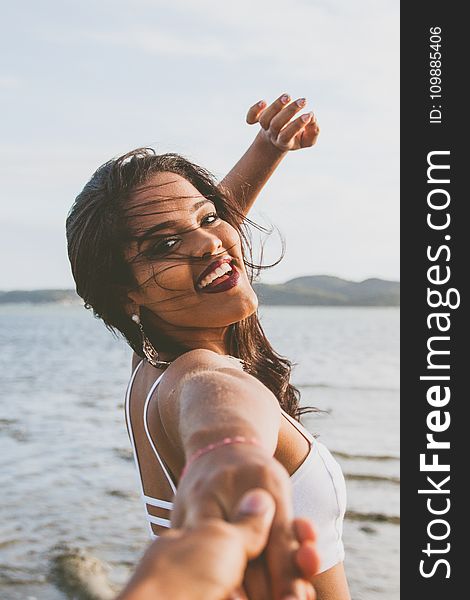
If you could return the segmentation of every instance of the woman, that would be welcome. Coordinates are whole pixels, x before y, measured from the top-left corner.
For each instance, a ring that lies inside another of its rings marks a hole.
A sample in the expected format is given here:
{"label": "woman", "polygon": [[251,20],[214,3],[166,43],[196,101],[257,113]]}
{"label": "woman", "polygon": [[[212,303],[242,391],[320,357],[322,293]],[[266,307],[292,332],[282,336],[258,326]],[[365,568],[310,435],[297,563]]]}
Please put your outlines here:
{"label": "woman", "polygon": [[175,154],[157,156],[149,149],[139,149],[101,166],[77,198],[67,220],[68,250],[78,293],[110,329],[120,331],[134,350],[133,370],[126,397],[127,423],[142,484],[144,500],[153,535],[157,535],[171,524],[190,527],[211,516],[229,518],[243,493],[252,487],[263,487],[274,496],[277,505],[270,537],[262,559],[249,564],[243,587],[250,598],[281,597],[290,594],[308,598],[308,589],[299,578],[292,558],[296,542],[291,525],[293,512],[312,519],[316,526],[321,566],[313,581],[320,600],[350,598],[343,568],[342,523],[345,507],[344,479],[332,455],[299,424],[299,392],[289,383],[291,364],[272,349],[256,317],[257,299],[251,285],[253,270],[245,228],[247,213],[261,189],[287,151],[314,145],[320,130],[312,113],[296,116],[305,105],[305,98],[293,102],[286,93],[269,106],[263,101],[251,107],[246,120],[250,123],[260,122],[261,129],[251,147],[219,186],[206,171]]}

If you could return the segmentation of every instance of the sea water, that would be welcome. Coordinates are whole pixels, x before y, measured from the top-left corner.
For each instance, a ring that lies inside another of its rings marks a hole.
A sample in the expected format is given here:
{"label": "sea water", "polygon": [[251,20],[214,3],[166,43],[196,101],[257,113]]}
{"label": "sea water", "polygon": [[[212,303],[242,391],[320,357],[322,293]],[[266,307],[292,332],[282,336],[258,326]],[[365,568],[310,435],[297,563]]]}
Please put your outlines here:
{"label": "sea water", "polygon": [[[116,339],[80,305],[1,305],[0,310],[0,365],[1,369],[0,428],[0,600],[63,600],[68,597],[80,597],[80,592],[64,585],[57,573],[67,561],[78,562],[85,577],[105,579],[117,587],[123,584],[148,541],[148,530],[138,492],[139,486],[124,420],[123,399],[130,372],[130,351],[123,340]],[[302,391],[302,404],[322,411],[304,416],[304,424],[328,446],[342,466],[347,480],[348,510],[344,531],[346,554],[345,566],[354,600],[396,600],[399,596],[399,309],[392,308],[262,307],[262,324],[273,346],[296,363],[292,380]]]}

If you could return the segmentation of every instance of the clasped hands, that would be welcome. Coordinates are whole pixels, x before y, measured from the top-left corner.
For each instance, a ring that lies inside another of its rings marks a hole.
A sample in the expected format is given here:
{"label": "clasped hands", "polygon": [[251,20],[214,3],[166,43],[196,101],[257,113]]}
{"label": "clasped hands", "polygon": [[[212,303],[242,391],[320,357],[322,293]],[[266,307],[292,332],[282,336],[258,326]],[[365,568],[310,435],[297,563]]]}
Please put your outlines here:
{"label": "clasped hands", "polygon": [[286,470],[272,457],[258,450],[229,447],[216,454],[225,453],[225,468],[215,468],[210,455],[200,458],[179,484],[172,515],[172,528],[151,544],[139,563],[133,577],[116,600],[315,600],[315,593],[310,581],[319,568],[319,558],[316,550],[314,528],[309,519],[292,518],[290,480]]}
{"label": "clasped hands", "polygon": [[[229,598],[256,600],[312,600],[315,596],[310,579],[318,571],[319,561],[314,543],[313,525],[307,520],[293,518],[291,482],[287,471],[272,455],[262,448],[239,444],[225,447],[201,457],[192,465],[187,474],[180,482],[172,514],[172,526],[193,532],[208,523],[216,522],[224,528],[232,542],[226,544],[231,549],[224,552],[223,546],[206,549],[207,555],[201,549],[196,553],[198,566],[205,569],[210,564],[211,577],[225,582],[225,595],[200,595],[201,599],[223,600]],[[251,534],[240,543],[240,506],[244,495],[256,488],[267,508],[263,517],[254,528],[255,520],[250,520]],[[204,577],[201,572],[196,580],[203,581]],[[204,537],[201,533],[199,543]]]}

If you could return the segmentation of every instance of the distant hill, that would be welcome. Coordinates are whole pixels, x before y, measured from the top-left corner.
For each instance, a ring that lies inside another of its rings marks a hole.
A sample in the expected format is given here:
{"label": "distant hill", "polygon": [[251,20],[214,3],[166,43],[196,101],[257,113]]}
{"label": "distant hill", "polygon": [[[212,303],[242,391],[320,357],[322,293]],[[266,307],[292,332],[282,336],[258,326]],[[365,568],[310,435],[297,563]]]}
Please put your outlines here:
{"label": "distant hill", "polygon": [[[324,275],[298,277],[282,284],[268,284],[256,283],[254,287],[262,304],[271,305],[317,306],[399,306],[400,283],[376,278],[367,279],[361,282],[348,281],[337,277]],[[18,291],[0,292],[0,304],[11,303],[30,303],[37,304],[55,302],[66,304],[76,304],[82,302],[74,290],[35,290],[31,291]]]}
{"label": "distant hill", "polygon": [[283,284],[272,285],[264,284],[255,284],[256,291],[262,304],[273,305],[293,305],[312,306],[316,305],[333,306],[399,306],[400,300],[400,282],[372,278],[359,282],[345,280],[338,277],[323,275],[298,277]]}
{"label": "distant hill", "polygon": [[33,304],[54,303],[73,304],[84,303],[74,290],[67,289],[59,290],[49,290],[39,290],[25,291],[21,290],[4,292],[0,290],[0,304],[13,303],[29,303]]}

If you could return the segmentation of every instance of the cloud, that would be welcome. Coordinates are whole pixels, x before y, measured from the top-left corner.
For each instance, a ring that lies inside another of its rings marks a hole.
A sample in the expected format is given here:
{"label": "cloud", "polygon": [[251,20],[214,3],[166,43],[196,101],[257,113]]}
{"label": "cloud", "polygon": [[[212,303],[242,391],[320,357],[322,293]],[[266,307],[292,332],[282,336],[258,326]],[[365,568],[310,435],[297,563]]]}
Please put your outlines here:
{"label": "cloud", "polygon": [[5,90],[16,90],[22,86],[23,82],[19,77],[7,75],[0,75],[0,89]]}
{"label": "cloud", "polygon": [[[305,95],[318,116],[322,131],[317,149],[290,155],[262,194],[259,205],[285,232],[289,250],[286,262],[272,273],[278,281],[294,273],[322,270],[359,276],[375,273],[390,276],[398,269],[398,195],[399,5],[391,0],[296,0],[284,2],[241,0],[237,3],[143,0],[84,0],[76,5],[47,0],[46,7],[35,5],[21,18],[15,3],[9,5],[24,40],[13,57],[16,71],[0,76],[4,113],[13,115],[4,125],[0,154],[4,195],[8,198],[4,215],[12,221],[45,228],[43,243],[51,254],[64,252],[56,241],[63,238],[63,218],[73,199],[96,167],[112,156],[146,143],[160,151],[178,151],[222,176],[235,163],[253,138],[255,128],[244,125],[245,107],[263,97],[270,100],[283,91]],[[312,236],[311,222],[318,241],[314,261],[301,245]],[[5,277],[16,278],[14,259],[5,265]],[[373,242],[374,252],[368,252],[366,239]],[[55,234],[48,235],[48,224],[53,225]],[[4,239],[1,250],[9,256]],[[22,93],[26,83],[32,92]],[[33,244],[24,236],[24,246]]]}

